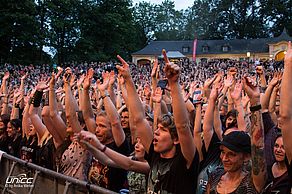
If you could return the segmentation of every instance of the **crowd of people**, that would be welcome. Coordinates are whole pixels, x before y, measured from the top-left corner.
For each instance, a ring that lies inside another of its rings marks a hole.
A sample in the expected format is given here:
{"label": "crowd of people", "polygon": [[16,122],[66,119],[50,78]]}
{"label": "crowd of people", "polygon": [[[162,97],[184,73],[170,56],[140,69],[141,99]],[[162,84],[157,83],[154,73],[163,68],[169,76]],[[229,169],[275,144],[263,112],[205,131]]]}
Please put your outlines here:
{"label": "crowd of people", "polygon": [[236,194],[249,193],[292,193],[292,141],[288,141],[292,136],[292,75],[292,46],[290,42],[283,63],[272,61],[240,61],[228,59],[216,59],[195,63],[186,59],[177,60],[174,64],[167,58],[165,50],[163,60],[155,60],[152,64],[141,66],[129,63],[117,56],[118,63],[69,63],[55,68],[48,65],[34,66],[15,65],[7,64],[2,65],[1,82],[0,150],[26,161],[116,192],[127,190],[131,193],[171,193],[175,194],[232,193]]}

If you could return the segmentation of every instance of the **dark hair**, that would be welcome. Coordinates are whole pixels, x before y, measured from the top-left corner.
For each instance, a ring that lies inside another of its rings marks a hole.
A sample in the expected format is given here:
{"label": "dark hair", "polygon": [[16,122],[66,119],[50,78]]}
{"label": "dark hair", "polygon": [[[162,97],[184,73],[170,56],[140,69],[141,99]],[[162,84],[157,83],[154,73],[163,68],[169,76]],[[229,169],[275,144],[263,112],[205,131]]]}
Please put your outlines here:
{"label": "dark hair", "polygon": [[178,136],[175,124],[172,116],[168,115],[169,114],[165,114],[163,115],[159,118],[158,119],[158,123],[159,123],[164,127],[168,129],[171,135],[172,139],[178,139]]}
{"label": "dark hair", "polygon": [[10,123],[13,128],[13,129],[18,130],[19,127],[21,131],[22,129],[22,123],[20,119],[13,119],[9,121],[11,122]]}
{"label": "dark hair", "polygon": [[1,116],[0,114],[1,121],[4,123],[5,127],[6,129],[7,127],[7,125],[10,120],[10,115],[8,114],[2,114]]}
{"label": "dark hair", "polygon": [[233,110],[235,109],[231,110],[227,113],[227,114],[225,118],[225,123],[224,121],[226,127],[226,123],[227,120],[230,116],[235,118],[233,122],[229,124],[230,125],[225,128],[227,129],[235,127],[237,127],[237,117],[238,113],[237,110]]}
{"label": "dark hair", "polygon": [[121,113],[124,112],[129,112],[127,107],[126,107],[122,109]]}

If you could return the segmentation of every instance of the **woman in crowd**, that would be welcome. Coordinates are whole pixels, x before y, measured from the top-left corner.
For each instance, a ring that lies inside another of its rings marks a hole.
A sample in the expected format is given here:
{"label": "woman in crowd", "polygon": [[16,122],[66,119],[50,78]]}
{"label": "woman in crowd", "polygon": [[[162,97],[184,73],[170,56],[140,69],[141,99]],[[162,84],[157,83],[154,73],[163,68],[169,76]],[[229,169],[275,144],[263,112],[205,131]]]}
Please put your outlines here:
{"label": "woman in crowd", "polygon": [[8,144],[8,153],[16,157],[20,157],[20,147],[22,139],[22,131],[21,120],[19,119],[14,119],[10,120],[7,126]]}

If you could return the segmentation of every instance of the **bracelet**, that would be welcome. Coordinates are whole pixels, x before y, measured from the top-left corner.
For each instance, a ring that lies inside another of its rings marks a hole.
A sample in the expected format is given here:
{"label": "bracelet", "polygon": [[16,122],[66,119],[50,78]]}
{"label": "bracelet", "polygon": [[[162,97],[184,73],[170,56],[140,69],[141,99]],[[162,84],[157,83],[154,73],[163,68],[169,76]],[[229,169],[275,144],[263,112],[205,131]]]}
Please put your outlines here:
{"label": "bracelet", "polygon": [[105,144],[104,147],[101,149],[99,150],[102,152],[106,152],[104,151],[108,148],[107,147]]}
{"label": "bracelet", "polygon": [[253,112],[258,111],[262,109],[261,104],[255,106],[251,106],[250,108],[250,111]]}
{"label": "bracelet", "polygon": [[260,91],[261,93],[265,93],[265,92],[267,88],[268,87],[260,87]]}
{"label": "bracelet", "polygon": [[43,106],[49,106],[49,92],[48,90],[45,94],[45,97],[43,102]]}
{"label": "bracelet", "polygon": [[34,100],[34,97],[31,97],[29,100],[28,104],[29,103],[30,106],[33,102]]}
{"label": "bracelet", "polygon": [[43,91],[39,91],[37,90],[34,95],[34,97],[32,103],[34,107],[39,107],[41,103],[42,99]]}
{"label": "bracelet", "polygon": [[107,92],[105,95],[101,96],[102,100],[103,99],[107,97],[111,97],[110,96]]}
{"label": "bracelet", "polygon": [[18,103],[14,105],[14,108],[20,108],[20,104]]}

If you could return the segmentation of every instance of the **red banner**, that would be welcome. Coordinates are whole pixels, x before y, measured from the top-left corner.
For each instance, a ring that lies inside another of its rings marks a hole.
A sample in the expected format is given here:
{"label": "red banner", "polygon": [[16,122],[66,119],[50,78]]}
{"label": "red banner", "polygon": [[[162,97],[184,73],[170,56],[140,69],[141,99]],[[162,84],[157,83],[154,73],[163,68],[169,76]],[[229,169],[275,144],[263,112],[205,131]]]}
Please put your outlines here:
{"label": "red banner", "polygon": [[193,61],[196,61],[196,53],[197,43],[197,39],[195,39],[193,45]]}

